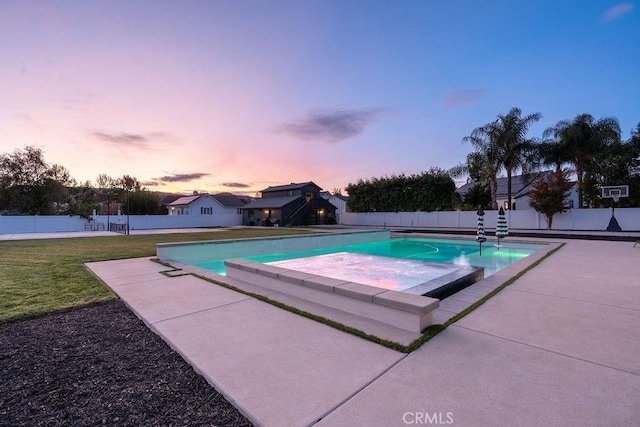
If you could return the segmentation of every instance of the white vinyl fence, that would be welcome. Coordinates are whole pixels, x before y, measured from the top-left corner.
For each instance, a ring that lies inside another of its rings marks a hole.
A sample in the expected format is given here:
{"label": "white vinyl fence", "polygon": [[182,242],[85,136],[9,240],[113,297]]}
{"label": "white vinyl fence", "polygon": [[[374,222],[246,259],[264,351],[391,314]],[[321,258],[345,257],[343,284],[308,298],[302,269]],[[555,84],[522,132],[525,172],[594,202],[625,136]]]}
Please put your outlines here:
{"label": "white vinyl fence", "polygon": [[[344,225],[359,226],[415,227],[453,229],[475,229],[477,225],[477,214],[472,211],[442,211],[432,212],[342,213],[340,222]],[[92,221],[76,216],[0,216],[0,234],[66,232],[97,230],[106,230],[108,221],[113,224],[127,224],[127,215],[95,215]],[[242,225],[242,214],[215,214],[211,215],[131,215],[129,218],[131,230],[228,226]],[[564,213],[554,215],[552,230],[566,230],[605,231],[611,217],[611,209],[572,209]],[[506,211],[509,228],[523,230],[543,230],[547,228],[545,217],[532,210]],[[640,231],[640,208],[617,208],[614,215],[623,231]],[[484,218],[485,229],[494,229],[497,222],[497,211],[486,210]]]}
{"label": "white vinyl fence", "polygon": [[[457,228],[468,229],[475,229],[477,225],[477,215],[475,211],[442,211],[438,212],[408,212],[342,213],[341,218],[341,225],[358,226],[415,227],[453,229]],[[553,217],[552,230],[599,231],[605,231],[611,218],[611,208],[602,209],[572,209]],[[509,229],[536,230],[543,230],[547,229],[546,217],[533,210],[505,211]],[[617,208],[614,215],[623,231],[640,231],[640,208]],[[494,229],[497,222],[498,211],[485,210],[484,223],[486,229]]]}
{"label": "white vinyl fence", "polygon": [[[0,216],[0,234],[36,233],[67,232],[98,230],[108,230],[108,222],[112,224],[127,224],[127,215],[97,215],[92,217],[92,222],[78,216]],[[233,226],[242,224],[242,214],[214,214],[212,215],[132,215],[128,218],[131,230],[208,227],[221,226]]]}

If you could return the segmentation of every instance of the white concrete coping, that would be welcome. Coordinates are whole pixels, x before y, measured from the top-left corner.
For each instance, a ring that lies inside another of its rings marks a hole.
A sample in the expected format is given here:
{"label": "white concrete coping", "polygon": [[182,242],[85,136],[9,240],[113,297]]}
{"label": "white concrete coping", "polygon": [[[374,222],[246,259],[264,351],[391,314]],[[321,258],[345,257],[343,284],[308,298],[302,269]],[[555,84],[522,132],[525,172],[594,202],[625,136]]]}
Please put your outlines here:
{"label": "white concrete coping", "polygon": [[439,300],[419,295],[415,295],[307,273],[245,260],[226,260],[225,264],[228,277],[241,280],[343,311],[378,321],[413,332],[419,333],[432,323],[432,313],[439,305]]}

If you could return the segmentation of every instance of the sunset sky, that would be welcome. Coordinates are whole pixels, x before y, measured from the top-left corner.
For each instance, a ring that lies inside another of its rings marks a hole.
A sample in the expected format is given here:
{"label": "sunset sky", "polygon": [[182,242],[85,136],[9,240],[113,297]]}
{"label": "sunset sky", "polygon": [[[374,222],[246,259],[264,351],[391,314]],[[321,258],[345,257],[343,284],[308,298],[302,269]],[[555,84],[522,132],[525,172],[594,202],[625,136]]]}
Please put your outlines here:
{"label": "sunset sky", "polygon": [[540,111],[544,117],[529,134],[540,137],[545,128],[582,113],[618,117],[625,140],[640,121],[640,6],[632,2],[600,1],[549,1],[313,0],[199,1],[104,0],[58,1],[0,0],[0,154],[30,145],[40,147],[49,163],[62,164],[77,181],[94,180],[100,173],[135,176],[150,189],[169,192],[224,191],[252,194],[270,185],[311,180],[329,192],[361,179],[394,174],[415,174],[433,167],[449,168],[465,160],[472,148],[461,140],[474,129],[517,106],[526,114]]}

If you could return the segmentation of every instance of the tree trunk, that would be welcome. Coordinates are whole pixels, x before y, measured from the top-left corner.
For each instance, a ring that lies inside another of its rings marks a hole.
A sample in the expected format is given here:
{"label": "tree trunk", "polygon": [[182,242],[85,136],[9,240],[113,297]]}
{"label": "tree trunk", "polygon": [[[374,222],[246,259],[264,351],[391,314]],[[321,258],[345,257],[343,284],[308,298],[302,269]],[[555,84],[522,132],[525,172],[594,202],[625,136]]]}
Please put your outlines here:
{"label": "tree trunk", "polygon": [[511,211],[511,202],[512,200],[511,195],[512,195],[511,190],[511,169],[507,169],[507,209]]}
{"label": "tree trunk", "polygon": [[551,230],[552,225],[553,215],[546,215],[547,225],[547,230]]}
{"label": "tree trunk", "polygon": [[581,164],[575,162],[576,176],[578,195],[578,207],[579,209],[583,208],[583,173]]}
{"label": "tree trunk", "polygon": [[492,206],[491,208],[492,210],[496,210],[498,209],[497,204],[497,181],[498,180],[494,179],[490,181],[490,189],[492,202]]}

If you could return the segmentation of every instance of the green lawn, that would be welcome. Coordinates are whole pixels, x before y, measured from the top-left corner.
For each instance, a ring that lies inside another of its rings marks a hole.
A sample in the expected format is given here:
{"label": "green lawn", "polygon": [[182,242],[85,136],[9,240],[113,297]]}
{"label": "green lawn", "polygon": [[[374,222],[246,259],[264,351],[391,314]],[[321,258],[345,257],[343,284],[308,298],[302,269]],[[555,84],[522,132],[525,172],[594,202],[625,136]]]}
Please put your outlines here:
{"label": "green lawn", "polygon": [[308,231],[282,228],[264,229],[254,229],[253,228],[197,233],[145,235],[13,241],[0,241],[0,322],[29,317],[69,308],[112,299],[116,296],[83,266],[85,262],[151,256],[156,254],[156,244],[166,242],[213,240],[271,236],[306,233]]}

